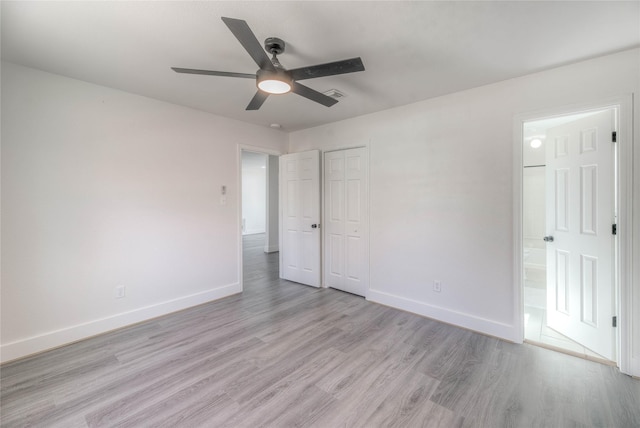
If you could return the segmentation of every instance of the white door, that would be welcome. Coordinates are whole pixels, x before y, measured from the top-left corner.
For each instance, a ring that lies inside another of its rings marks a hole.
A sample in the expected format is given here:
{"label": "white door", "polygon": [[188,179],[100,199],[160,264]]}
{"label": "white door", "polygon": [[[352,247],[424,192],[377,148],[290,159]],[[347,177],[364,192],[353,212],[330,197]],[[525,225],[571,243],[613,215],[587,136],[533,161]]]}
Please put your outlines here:
{"label": "white door", "polygon": [[281,278],[308,285],[319,287],[321,282],[320,229],[320,193],[319,154],[317,150],[280,156],[280,191],[281,217],[280,274]]}
{"label": "white door", "polygon": [[615,360],[615,338],[612,320],[614,305],[614,272],[613,268],[614,238],[611,225],[615,222],[614,203],[614,145],[612,141],[614,118],[612,109],[548,130],[546,139],[547,229],[547,322],[550,327],[608,359]]}
{"label": "white door", "polygon": [[325,203],[324,248],[325,268],[324,272],[325,284],[331,287],[366,297],[369,286],[368,201],[368,163],[364,147],[325,153],[324,174]]}

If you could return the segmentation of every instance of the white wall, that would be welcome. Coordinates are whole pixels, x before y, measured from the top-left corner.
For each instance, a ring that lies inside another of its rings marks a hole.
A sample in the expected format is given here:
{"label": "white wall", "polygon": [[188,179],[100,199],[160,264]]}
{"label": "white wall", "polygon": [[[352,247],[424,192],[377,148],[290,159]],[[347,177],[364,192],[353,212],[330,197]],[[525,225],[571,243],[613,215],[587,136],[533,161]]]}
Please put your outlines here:
{"label": "white wall", "polygon": [[[241,291],[239,277],[238,145],[243,143],[283,152],[286,145],[286,134],[24,67],[2,63],[2,245],[1,358],[5,361],[125,325]],[[114,299],[115,286],[126,285],[126,298]],[[227,205],[220,204],[220,186],[227,185]]]}
{"label": "white wall", "polygon": [[[520,334],[514,305],[513,196],[513,153],[515,141],[513,136],[514,118],[519,114],[598,100],[640,91],[640,50],[636,49],[612,55],[336,123],[290,134],[290,152],[366,144],[370,146],[371,275],[370,300],[405,309],[510,340],[517,340]],[[640,253],[640,185],[636,185],[634,192],[634,245],[636,266]],[[634,273],[634,326],[636,339],[640,328],[640,267]],[[635,172],[640,175],[640,150],[638,146],[640,105],[636,96],[634,109],[635,143]],[[636,340],[632,349],[637,362],[640,357],[640,340]],[[433,292],[433,280],[442,280],[442,293]]]}
{"label": "white wall", "polygon": [[267,195],[267,155],[265,154],[243,152],[242,159],[242,214],[244,225],[243,234],[250,234],[265,233],[266,229],[267,205],[266,201]]}
{"label": "white wall", "polygon": [[543,250],[547,249],[543,238],[546,233],[546,186],[545,167],[534,167],[532,168],[524,168],[522,185],[523,219],[522,228],[523,232],[523,244],[524,248],[537,248]]}
{"label": "white wall", "polygon": [[545,153],[546,149],[544,139],[542,137],[543,143],[539,148],[532,148],[529,141],[525,141],[522,148],[523,167],[522,186],[522,218],[523,248],[536,248],[542,250],[546,249],[545,243],[542,238],[546,235],[545,186],[545,176],[546,172],[545,163]]}

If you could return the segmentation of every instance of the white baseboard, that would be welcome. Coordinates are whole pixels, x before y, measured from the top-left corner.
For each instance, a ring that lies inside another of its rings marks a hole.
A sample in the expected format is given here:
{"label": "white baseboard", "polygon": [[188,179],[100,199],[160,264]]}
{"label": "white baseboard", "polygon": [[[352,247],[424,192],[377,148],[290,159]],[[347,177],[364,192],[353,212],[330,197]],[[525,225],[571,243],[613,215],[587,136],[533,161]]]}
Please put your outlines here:
{"label": "white baseboard", "polygon": [[515,333],[513,325],[501,323],[448,309],[432,305],[422,302],[383,292],[370,289],[367,294],[367,300],[387,306],[413,313],[467,329],[513,342],[517,342],[517,336]]}
{"label": "white baseboard", "polygon": [[277,244],[270,246],[265,245],[264,250],[265,253],[269,253],[278,252],[279,250],[279,245]]}
{"label": "white baseboard", "polygon": [[626,373],[640,380],[640,358],[634,357],[632,357],[631,360],[630,365],[630,369],[628,373]]}
{"label": "white baseboard", "polygon": [[242,292],[242,288],[239,282],[198,293],[126,312],[76,325],[43,334],[1,345],[0,350],[0,362],[6,362],[65,345],[130,325],[225,297]]}

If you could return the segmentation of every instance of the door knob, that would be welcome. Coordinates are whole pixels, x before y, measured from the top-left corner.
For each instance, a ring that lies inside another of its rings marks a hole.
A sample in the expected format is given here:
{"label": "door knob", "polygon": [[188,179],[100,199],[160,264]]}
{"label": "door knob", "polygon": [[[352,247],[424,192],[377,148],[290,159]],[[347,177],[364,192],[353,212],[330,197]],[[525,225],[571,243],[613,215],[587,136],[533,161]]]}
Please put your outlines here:
{"label": "door knob", "polygon": [[313,224],[312,223],[311,228],[315,229],[319,227],[319,224]]}
{"label": "door knob", "polygon": [[552,236],[546,236],[542,239],[546,242],[552,242],[554,241],[554,237]]}

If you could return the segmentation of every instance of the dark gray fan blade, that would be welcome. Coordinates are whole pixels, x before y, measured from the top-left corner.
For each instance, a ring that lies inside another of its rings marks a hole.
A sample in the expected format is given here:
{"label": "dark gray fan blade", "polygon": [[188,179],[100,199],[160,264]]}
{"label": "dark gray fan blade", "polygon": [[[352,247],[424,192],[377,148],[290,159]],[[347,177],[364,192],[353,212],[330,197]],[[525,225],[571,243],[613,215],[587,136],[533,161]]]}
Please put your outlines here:
{"label": "dark gray fan blade", "polygon": [[292,92],[319,103],[325,106],[330,107],[338,102],[336,99],[327,96],[306,86],[305,86],[294,81],[293,83]]}
{"label": "dark gray fan blade", "polygon": [[275,72],[276,70],[262,46],[258,41],[254,34],[249,27],[246,21],[232,18],[223,17],[221,18],[230,30],[261,69]]}
{"label": "dark gray fan blade", "polygon": [[216,71],[193,69],[171,67],[174,71],[178,73],[195,74],[205,75],[222,76],[230,77],[247,78],[251,78],[255,79],[257,75],[253,74],[244,73],[226,72]]}
{"label": "dark gray fan blade", "polygon": [[264,102],[268,97],[269,93],[258,90],[246,108],[246,110],[258,110]]}
{"label": "dark gray fan blade", "polygon": [[294,80],[301,80],[313,78],[329,76],[355,72],[365,71],[365,68],[360,57],[328,63],[288,70]]}

